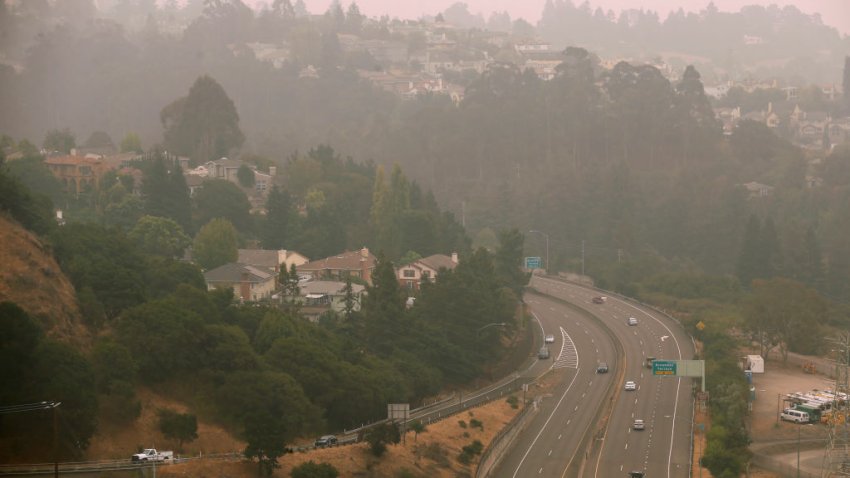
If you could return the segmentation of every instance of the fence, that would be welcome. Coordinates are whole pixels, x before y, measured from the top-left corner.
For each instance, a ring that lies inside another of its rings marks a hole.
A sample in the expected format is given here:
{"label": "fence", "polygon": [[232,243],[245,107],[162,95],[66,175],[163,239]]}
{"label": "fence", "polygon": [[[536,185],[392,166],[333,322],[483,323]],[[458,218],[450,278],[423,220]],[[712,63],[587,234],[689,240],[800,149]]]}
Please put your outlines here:
{"label": "fence", "polygon": [[499,463],[505,452],[512,444],[517,435],[523,430],[534,414],[539,408],[537,400],[527,403],[522,411],[518,414],[503,428],[498,432],[482,455],[476,473],[476,478],[483,478],[488,476],[491,472]]}

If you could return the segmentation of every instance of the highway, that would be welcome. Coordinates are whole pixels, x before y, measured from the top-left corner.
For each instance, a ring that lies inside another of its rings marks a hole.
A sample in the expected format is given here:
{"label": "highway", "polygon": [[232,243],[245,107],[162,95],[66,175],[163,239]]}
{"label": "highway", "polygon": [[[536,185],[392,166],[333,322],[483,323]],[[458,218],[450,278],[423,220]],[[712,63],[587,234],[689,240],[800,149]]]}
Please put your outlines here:
{"label": "highway", "polygon": [[[694,353],[692,341],[673,320],[633,302],[609,296],[603,304],[594,304],[591,298],[601,295],[598,291],[571,283],[535,276],[530,284],[540,292],[561,301],[530,293],[526,300],[545,332],[557,335],[553,351],[560,351],[568,337],[574,348],[575,361],[562,354],[554,354],[553,370],[546,380],[556,380],[555,392],[541,402],[541,410],[503,459],[493,476],[502,477],[538,476],[543,477],[579,476],[600,478],[626,476],[629,471],[643,471],[647,477],[689,477],[693,379],[654,376],[644,365],[646,356],[672,360],[693,358]],[[605,360],[610,366],[609,374],[595,374],[596,362]],[[631,428],[636,418],[646,422],[645,430],[637,431]],[[625,380],[636,381],[637,391],[624,391]],[[627,325],[630,317],[637,318],[637,325]]]}
{"label": "highway", "polygon": [[[549,345],[552,354],[550,360],[542,360],[552,372],[543,379],[556,381],[553,392],[540,403],[541,409],[502,461],[492,476],[509,477],[545,476],[551,477],[576,476],[583,461],[582,439],[594,429],[598,412],[604,404],[606,396],[616,384],[616,357],[615,344],[599,325],[582,317],[580,313],[544,296],[529,295],[525,298],[543,330],[540,335],[555,334],[555,343]],[[596,368],[599,361],[611,363],[611,371],[606,374],[596,374]]]}

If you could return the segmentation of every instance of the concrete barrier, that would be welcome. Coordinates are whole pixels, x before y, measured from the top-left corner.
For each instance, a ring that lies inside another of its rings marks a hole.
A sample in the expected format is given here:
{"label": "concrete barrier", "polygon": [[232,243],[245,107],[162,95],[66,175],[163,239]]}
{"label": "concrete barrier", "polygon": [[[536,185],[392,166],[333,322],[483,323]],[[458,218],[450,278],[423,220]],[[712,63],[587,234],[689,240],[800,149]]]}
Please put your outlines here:
{"label": "concrete barrier", "polygon": [[526,405],[522,411],[511,420],[492,440],[480,459],[476,472],[476,478],[483,478],[488,477],[498,464],[517,436],[534,416],[539,408],[537,399]]}

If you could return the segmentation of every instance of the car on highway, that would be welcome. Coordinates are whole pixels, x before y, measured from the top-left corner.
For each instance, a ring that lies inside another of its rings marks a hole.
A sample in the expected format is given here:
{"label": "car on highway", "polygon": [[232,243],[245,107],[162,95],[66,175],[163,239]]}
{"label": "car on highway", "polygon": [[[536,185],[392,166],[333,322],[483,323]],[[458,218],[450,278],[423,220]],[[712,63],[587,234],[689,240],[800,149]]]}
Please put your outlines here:
{"label": "car on highway", "polygon": [[332,435],[325,435],[317,439],[314,444],[316,448],[321,448],[336,445],[338,441],[336,436]]}
{"label": "car on highway", "polygon": [[629,317],[627,322],[629,326],[634,326],[638,325],[638,320],[634,317]]}
{"label": "car on highway", "polygon": [[554,335],[550,334],[547,334],[544,339],[545,343],[554,343],[555,339]]}
{"label": "car on highway", "polygon": [[640,471],[632,471],[628,473],[629,478],[644,478],[645,475],[644,472]]}
{"label": "car on highway", "polygon": [[539,350],[538,354],[538,358],[541,359],[548,359],[550,355],[549,349],[545,345]]}
{"label": "car on highway", "polygon": [[633,427],[634,430],[644,430],[645,428],[645,424],[643,420],[641,419],[635,419],[632,427]]}
{"label": "car on highway", "polygon": [[637,387],[635,382],[633,381],[626,381],[624,387],[626,391],[635,391]]}
{"label": "car on highway", "polygon": [[602,296],[597,296],[592,298],[592,302],[595,304],[603,304],[607,298],[608,297]]}
{"label": "car on highway", "polygon": [[609,370],[608,364],[605,362],[600,362],[597,367],[597,373],[607,373]]}

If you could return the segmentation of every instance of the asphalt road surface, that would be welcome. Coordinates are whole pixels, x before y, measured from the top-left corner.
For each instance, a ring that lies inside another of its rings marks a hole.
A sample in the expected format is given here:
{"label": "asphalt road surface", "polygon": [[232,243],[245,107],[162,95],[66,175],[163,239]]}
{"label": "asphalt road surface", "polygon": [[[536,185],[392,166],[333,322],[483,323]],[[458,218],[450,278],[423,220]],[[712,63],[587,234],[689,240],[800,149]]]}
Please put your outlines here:
{"label": "asphalt road surface", "polygon": [[[644,471],[647,477],[688,477],[691,448],[692,389],[695,378],[655,377],[644,364],[648,355],[663,360],[693,359],[693,343],[676,322],[657,312],[631,301],[610,296],[601,304],[594,304],[591,299],[604,293],[574,284],[536,276],[530,285],[552,298],[529,294],[526,301],[542,328],[541,335],[554,334],[557,340],[549,346],[551,351],[549,379],[556,381],[551,397],[545,397],[535,418],[518,438],[513,448],[503,459],[493,477],[556,477],[577,476],[602,478],[624,476],[630,471]],[[596,374],[598,361],[608,362],[610,369],[608,374]],[[635,419],[643,419],[646,425],[644,430],[638,431],[631,429]],[[637,391],[624,391],[625,380],[636,381]],[[637,318],[637,325],[627,325],[630,317]]]}

